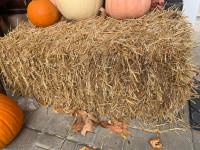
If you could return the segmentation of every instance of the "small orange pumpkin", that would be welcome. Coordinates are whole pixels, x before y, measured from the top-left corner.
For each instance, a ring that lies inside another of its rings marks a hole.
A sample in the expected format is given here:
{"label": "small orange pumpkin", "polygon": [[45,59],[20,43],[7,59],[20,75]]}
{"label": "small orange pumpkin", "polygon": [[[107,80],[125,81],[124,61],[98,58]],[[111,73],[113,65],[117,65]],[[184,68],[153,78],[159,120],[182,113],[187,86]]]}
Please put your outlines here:
{"label": "small orange pumpkin", "polygon": [[0,149],[1,149],[11,142],[18,134],[20,131],[22,127],[23,123],[23,113],[21,109],[17,103],[18,102],[16,102],[10,98],[2,94],[0,94]]}
{"label": "small orange pumpkin", "polygon": [[33,24],[39,27],[46,27],[51,25],[57,22],[59,18],[59,13],[57,9],[53,3],[49,0],[38,0],[30,2],[27,8],[27,13],[28,17],[32,24]]}
{"label": "small orange pumpkin", "polygon": [[151,4],[151,0],[106,0],[106,12],[112,17],[116,19],[126,19],[137,18],[142,16],[146,13],[147,13],[150,8]]}

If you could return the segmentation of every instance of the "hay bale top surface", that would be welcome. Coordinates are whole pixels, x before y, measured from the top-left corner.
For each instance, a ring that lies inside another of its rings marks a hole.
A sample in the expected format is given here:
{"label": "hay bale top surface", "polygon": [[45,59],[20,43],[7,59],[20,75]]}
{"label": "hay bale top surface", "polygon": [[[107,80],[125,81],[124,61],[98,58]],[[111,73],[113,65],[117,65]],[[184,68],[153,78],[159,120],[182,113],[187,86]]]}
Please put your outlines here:
{"label": "hay bale top surface", "polygon": [[90,112],[95,111],[105,115],[128,118],[133,117],[147,120],[173,118],[175,114],[183,107],[185,102],[191,95],[190,90],[192,86],[193,67],[189,62],[192,50],[190,25],[175,11],[171,10],[165,11],[154,11],[138,19],[120,20],[116,20],[108,17],[104,21],[99,17],[97,17],[77,22],[63,19],[56,24],[46,28],[38,28],[34,26],[29,22],[21,24],[14,30],[4,37],[0,39],[0,53],[1,57],[0,64],[1,69],[7,84],[10,88],[24,96],[33,96],[40,100],[44,101],[56,109],[65,109],[77,107]]}

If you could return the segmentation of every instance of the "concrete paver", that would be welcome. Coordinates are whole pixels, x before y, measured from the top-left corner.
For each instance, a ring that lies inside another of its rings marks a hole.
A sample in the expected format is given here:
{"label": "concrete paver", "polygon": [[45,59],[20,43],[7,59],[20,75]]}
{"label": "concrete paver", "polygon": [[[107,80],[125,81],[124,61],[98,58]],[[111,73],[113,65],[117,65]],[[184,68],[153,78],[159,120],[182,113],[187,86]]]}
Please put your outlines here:
{"label": "concrete paver", "polygon": [[200,131],[192,130],[192,135],[193,137],[192,138],[193,142],[194,150],[199,150],[200,148]]}
{"label": "concrete paver", "polygon": [[151,133],[147,132],[134,129],[129,129],[130,132],[131,130],[131,136],[127,136],[128,140],[124,140],[124,143],[123,150],[131,150],[135,148],[135,149],[140,150],[152,150],[154,149],[150,146],[149,141],[152,139],[157,137],[156,134],[157,133]]}
{"label": "concrete paver", "polygon": [[93,142],[96,136],[100,133],[99,131],[99,127],[95,128],[94,132],[87,132],[85,137],[84,135],[83,137],[82,133],[81,135],[80,132],[76,133],[73,133],[72,130],[69,130],[69,132],[67,136],[67,140],[73,141],[81,144],[92,145],[93,145]]}
{"label": "concrete paver", "polygon": [[43,148],[37,146],[36,146],[32,149],[35,150],[48,150]]}
{"label": "concrete paver", "polygon": [[48,125],[44,130],[46,132],[52,134],[58,135],[64,137],[66,137],[69,130],[70,130],[70,126],[73,122],[73,120],[74,118],[69,117],[69,115],[64,113],[60,113],[56,114],[54,113],[50,119]]}
{"label": "concrete paver", "polygon": [[[110,149],[115,150],[122,150],[123,146],[123,142],[124,140],[122,136],[116,134],[111,132],[111,130],[107,129],[106,129],[99,127],[98,133],[97,133],[93,143],[93,145],[98,146],[96,147],[101,148],[106,150]],[[112,134],[109,134],[110,133]]]}
{"label": "concrete paver", "polygon": [[77,143],[70,141],[68,141],[66,140],[63,145],[61,149],[62,150],[75,150],[75,149],[77,145]]}
{"label": "concrete paver", "polygon": [[39,136],[38,132],[36,131],[25,128],[23,128],[17,137],[5,148],[2,150],[32,150],[34,146],[34,144],[37,140]]}
{"label": "concrete paver", "polygon": [[49,107],[47,112],[47,108],[42,106],[43,107],[40,107],[31,114],[30,115],[28,119],[26,121],[24,125],[27,127],[31,128],[32,129],[38,130],[42,132],[44,132],[45,128],[48,126],[50,118],[51,118],[53,113]]}
{"label": "concrete paver", "polygon": [[79,150],[85,147],[89,148],[91,150],[100,150],[98,149],[95,148],[95,149],[88,146],[83,145],[79,144],[81,145],[77,145],[77,148],[76,146],[75,150]]}
{"label": "concrete paver", "polygon": [[[173,131],[168,133],[162,134],[160,136],[161,141],[162,141],[165,148],[165,150],[194,150],[193,145],[192,139],[192,135],[190,130],[186,131]],[[196,150],[198,150],[197,148]]]}
{"label": "concrete paver", "polygon": [[35,143],[35,145],[41,148],[49,149],[54,150],[60,150],[65,140],[66,139],[56,137],[56,136],[51,135],[44,133],[42,133],[39,137]]}

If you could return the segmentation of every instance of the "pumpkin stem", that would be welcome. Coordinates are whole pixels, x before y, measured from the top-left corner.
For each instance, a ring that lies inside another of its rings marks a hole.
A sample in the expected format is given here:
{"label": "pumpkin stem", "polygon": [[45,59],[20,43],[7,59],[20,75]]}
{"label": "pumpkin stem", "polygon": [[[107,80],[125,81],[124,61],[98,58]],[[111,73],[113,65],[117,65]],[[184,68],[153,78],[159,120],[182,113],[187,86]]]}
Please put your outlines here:
{"label": "pumpkin stem", "polygon": [[101,18],[104,19],[106,18],[107,14],[106,10],[104,10],[106,9],[102,7],[99,9],[101,13]]}

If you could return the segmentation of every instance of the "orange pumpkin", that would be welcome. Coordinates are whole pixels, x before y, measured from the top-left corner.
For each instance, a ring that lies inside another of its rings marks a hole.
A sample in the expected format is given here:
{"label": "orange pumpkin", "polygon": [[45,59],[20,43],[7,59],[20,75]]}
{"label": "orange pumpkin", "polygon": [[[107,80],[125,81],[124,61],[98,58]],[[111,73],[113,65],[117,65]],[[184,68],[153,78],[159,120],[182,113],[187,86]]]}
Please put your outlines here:
{"label": "orange pumpkin", "polygon": [[0,149],[1,149],[11,142],[17,135],[20,131],[22,127],[23,123],[23,113],[21,109],[15,101],[8,97],[2,94],[0,94]]}
{"label": "orange pumpkin", "polygon": [[46,27],[51,25],[57,22],[59,18],[59,13],[57,9],[54,5],[50,0],[38,0],[30,2],[27,8],[27,13],[28,17],[32,24],[33,24],[39,27]]}
{"label": "orange pumpkin", "polygon": [[147,13],[150,8],[151,4],[151,0],[106,0],[106,12],[112,17],[116,19],[122,19],[137,18],[142,16],[146,13]]}

